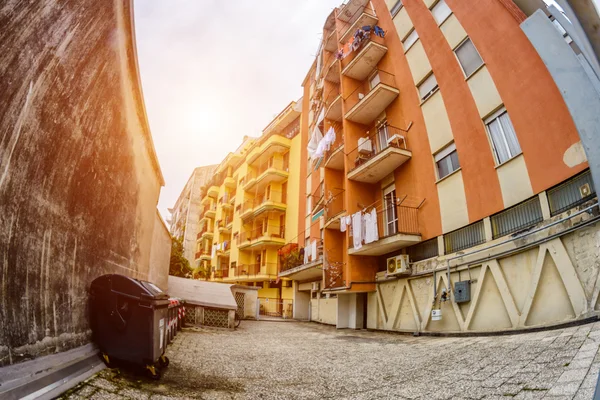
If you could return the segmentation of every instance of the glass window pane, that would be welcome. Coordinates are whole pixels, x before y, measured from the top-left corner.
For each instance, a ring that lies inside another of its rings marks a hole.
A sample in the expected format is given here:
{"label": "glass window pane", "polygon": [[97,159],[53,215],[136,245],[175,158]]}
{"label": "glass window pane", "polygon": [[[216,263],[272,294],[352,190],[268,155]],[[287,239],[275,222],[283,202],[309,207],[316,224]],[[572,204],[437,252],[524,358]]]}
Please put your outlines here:
{"label": "glass window pane", "polygon": [[488,126],[494,150],[495,151],[498,163],[500,164],[508,160],[510,156],[506,147],[501,129],[499,120],[495,118],[492,122],[488,123]]}
{"label": "glass window pane", "polygon": [[414,28],[408,36],[407,36],[403,42],[403,44],[405,51],[409,49],[418,39],[419,37],[415,29]]}
{"label": "glass window pane", "polygon": [[464,43],[459,46],[455,51],[460,64],[464,72],[467,77],[477,70],[483,63],[483,62],[475,47],[469,38]]}
{"label": "glass window pane", "polygon": [[456,170],[460,167],[458,157],[456,150],[449,155],[449,159],[451,160],[452,168],[451,170],[452,172]]}
{"label": "glass window pane", "polygon": [[420,84],[418,88],[421,99],[424,100],[429,97],[432,93],[431,93],[438,85],[437,86],[437,81],[434,74],[432,74]]}
{"label": "glass window pane", "polygon": [[432,9],[431,11],[435,20],[436,20],[437,24],[439,25],[447,19],[447,18],[452,12],[446,3],[445,0],[440,0]]}
{"label": "glass window pane", "polygon": [[510,157],[513,157],[521,153],[520,146],[513,126],[509,116],[506,111],[505,113],[498,117],[503,132],[510,151]]}
{"label": "glass window pane", "polygon": [[398,12],[399,12],[403,5],[402,2],[402,0],[398,0],[395,5],[391,8],[390,12],[393,18]]}

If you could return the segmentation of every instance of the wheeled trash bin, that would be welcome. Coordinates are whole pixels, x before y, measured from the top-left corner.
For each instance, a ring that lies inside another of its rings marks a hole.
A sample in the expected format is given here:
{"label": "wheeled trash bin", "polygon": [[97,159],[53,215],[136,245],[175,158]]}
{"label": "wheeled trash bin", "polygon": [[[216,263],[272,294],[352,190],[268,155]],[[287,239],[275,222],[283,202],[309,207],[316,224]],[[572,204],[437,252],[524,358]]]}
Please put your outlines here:
{"label": "wheeled trash bin", "polygon": [[98,346],[106,363],[110,365],[112,359],[122,360],[144,366],[150,377],[154,379],[160,379],[160,371],[156,366],[166,367],[169,362],[168,358],[164,355],[167,342],[166,334],[168,319],[169,296],[151,283],[116,274],[102,275],[93,281],[90,288],[90,318],[93,339]]}

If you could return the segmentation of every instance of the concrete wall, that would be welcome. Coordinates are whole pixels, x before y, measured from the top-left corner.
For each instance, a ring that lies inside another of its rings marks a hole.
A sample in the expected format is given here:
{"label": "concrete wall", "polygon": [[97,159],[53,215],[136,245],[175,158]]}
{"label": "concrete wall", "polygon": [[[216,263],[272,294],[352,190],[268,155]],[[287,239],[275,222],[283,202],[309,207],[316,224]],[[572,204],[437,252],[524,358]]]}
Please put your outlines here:
{"label": "concrete wall", "polygon": [[258,319],[258,290],[253,287],[245,287],[241,285],[234,285],[231,289],[235,299],[237,293],[244,293],[244,313],[243,318]]}
{"label": "concrete wall", "polygon": [[150,251],[150,267],[148,280],[158,286],[164,291],[168,291],[168,281],[171,246],[171,236],[158,210],[157,209],[155,215],[154,228],[152,238],[152,243]]}
{"label": "concrete wall", "polygon": [[0,366],[81,345],[89,340],[87,305],[89,283],[100,274],[119,273],[144,279],[148,277],[158,195],[163,183],[147,123],[138,74],[131,1],[86,1],[60,3],[44,0],[33,2],[3,2],[0,6],[0,24],[2,31],[0,48],[0,218]]}
{"label": "concrete wall", "polygon": [[[504,244],[479,254],[452,261],[451,283],[470,280],[471,300],[464,303],[440,302],[440,291],[447,286],[446,261],[445,256],[414,263],[412,277],[387,281],[377,284],[376,292],[368,295],[368,328],[397,331],[416,332],[487,332],[515,330],[559,324],[600,314],[598,300],[600,289],[600,252],[598,245],[600,238],[600,223],[596,222],[579,230],[561,235],[566,230],[591,218],[589,214],[583,214],[566,220],[551,228],[522,239]],[[442,321],[430,321],[432,307],[442,309]],[[542,242],[512,254],[503,253],[538,241]],[[479,247],[481,248],[507,240],[502,238]],[[437,287],[437,297],[434,304],[434,283]],[[492,255],[489,259],[478,261],[483,255]],[[438,270],[435,280],[432,273],[434,269]]]}
{"label": "concrete wall", "polygon": [[325,297],[317,299],[311,299],[311,321],[321,322],[322,323],[332,325],[337,325],[337,310],[338,298],[323,298]]}

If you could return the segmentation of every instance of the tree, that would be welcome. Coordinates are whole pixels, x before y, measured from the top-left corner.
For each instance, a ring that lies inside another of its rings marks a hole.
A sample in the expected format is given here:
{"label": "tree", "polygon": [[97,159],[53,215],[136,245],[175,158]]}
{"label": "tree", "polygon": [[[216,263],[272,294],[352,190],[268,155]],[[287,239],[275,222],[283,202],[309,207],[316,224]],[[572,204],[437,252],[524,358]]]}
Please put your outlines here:
{"label": "tree", "polygon": [[190,276],[192,271],[188,260],[184,256],[184,251],[183,247],[182,238],[177,238],[172,236],[171,238],[172,242],[169,271],[169,275],[186,278]]}

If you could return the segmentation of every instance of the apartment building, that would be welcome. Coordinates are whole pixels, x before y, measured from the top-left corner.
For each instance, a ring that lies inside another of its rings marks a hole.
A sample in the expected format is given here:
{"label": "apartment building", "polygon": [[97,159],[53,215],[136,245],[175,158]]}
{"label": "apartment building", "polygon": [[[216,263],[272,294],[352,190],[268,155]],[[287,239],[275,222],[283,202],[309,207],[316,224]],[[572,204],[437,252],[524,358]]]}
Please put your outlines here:
{"label": "apartment building", "polygon": [[217,165],[209,165],[195,168],[179,196],[173,208],[168,209],[171,215],[167,222],[170,224],[170,232],[173,237],[182,239],[184,250],[184,256],[190,263],[190,267],[195,265],[194,251],[196,246],[196,238],[198,231],[198,219],[200,211],[200,198],[201,189],[212,177],[214,171]]}
{"label": "apartment building", "polygon": [[563,323],[598,315],[598,228],[595,190],[578,134],[597,131],[598,81],[588,65],[569,23],[559,11],[539,1],[487,0],[348,0],[326,18],[318,54],[303,84],[301,136],[299,246],[280,266],[279,278],[292,280],[293,317],[327,323],[342,328],[366,328],[415,332],[449,332],[517,330]]}
{"label": "apartment building", "polygon": [[206,185],[201,195],[202,208],[199,217],[200,230],[197,236],[196,259],[202,270],[207,271],[210,280],[259,287],[258,293],[261,315],[292,317],[292,295],[291,280],[278,278],[281,248],[293,246],[298,236],[300,174],[299,169],[289,167],[300,164],[301,150],[300,120],[302,102],[291,102],[262,132],[259,138],[247,137],[236,151],[229,154],[215,170],[214,176]]}

